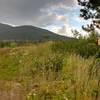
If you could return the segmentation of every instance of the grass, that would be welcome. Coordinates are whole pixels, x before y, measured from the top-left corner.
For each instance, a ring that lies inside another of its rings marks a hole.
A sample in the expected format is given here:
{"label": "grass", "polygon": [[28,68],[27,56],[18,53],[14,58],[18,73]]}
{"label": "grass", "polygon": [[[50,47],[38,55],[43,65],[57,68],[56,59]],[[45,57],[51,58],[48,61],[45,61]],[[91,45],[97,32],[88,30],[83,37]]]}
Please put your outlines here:
{"label": "grass", "polygon": [[[12,91],[15,86],[15,90],[22,96],[14,95],[17,96],[17,100],[25,100],[25,98],[28,100],[91,100],[96,97],[96,92],[94,91],[98,91],[98,80],[94,76],[92,80],[89,75],[90,70],[93,65],[95,61],[94,57],[84,58],[72,52],[72,53],[55,51],[51,48],[55,44],[51,41],[48,42],[36,44],[32,44],[24,46],[16,47],[11,48],[9,47],[0,48],[0,85],[0,92],[4,91],[6,92],[10,91],[12,94],[11,89]],[[5,94],[5,97],[9,97],[12,95],[8,94]],[[3,84],[8,84],[7,86]],[[15,84],[19,84],[18,86]],[[19,91],[23,90],[23,92]],[[6,87],[8,86],[9,88]],[[7,100],[9,99],[4,99]]]}

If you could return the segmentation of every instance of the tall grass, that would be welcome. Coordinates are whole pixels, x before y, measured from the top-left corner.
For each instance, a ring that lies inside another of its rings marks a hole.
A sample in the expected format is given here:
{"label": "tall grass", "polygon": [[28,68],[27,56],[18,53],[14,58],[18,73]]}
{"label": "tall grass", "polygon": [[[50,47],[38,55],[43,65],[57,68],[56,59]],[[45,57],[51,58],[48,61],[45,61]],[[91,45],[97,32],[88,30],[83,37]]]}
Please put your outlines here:
{"label": "tall grass", "polygon": [[[12,81],[21,85],[24,91],[22,95],[28,100],[92,100],[96,98],[96,93],[99,89],[98,85],[98,81],[96,77],[90,78],[90,72],[92,72],[91,67],[93,70],[94,62],[96,62],[94,57],[83,58],[82,56],[74,52],[70,52],[70,53],[63,49],[60,49],[60,46],[55,49],[53,48],[54,44],[54,42],[47,42],[45,43],[41,43],[36,45],[32,44],[29,46],[25,46],[10,48],[1,48],[0,51],[0,80],[5,82]],[[9,92],[12,87],[4,91]],[[26,99],[22,98],[20,99],[24,100]],[[63,51],[58,51],[61,50]],[[2,84],[1,87],[3,86]]]}

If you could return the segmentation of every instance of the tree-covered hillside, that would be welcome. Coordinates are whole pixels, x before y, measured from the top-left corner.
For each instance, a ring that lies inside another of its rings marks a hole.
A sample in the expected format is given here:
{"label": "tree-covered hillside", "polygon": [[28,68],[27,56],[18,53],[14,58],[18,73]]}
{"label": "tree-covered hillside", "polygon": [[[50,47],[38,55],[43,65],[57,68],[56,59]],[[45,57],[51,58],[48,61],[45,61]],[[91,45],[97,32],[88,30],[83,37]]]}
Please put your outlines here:
{"label": "tree-covered hillside", "polygon": [[0,41],[3,41],[1,40],[6,41],[39,41],[54,40],[64,40],[71,39],[69,37],[61,36],[47,30],[32,26],[26,25],[27,26],[22,26],[14,27],[4,24],[0,24]]}

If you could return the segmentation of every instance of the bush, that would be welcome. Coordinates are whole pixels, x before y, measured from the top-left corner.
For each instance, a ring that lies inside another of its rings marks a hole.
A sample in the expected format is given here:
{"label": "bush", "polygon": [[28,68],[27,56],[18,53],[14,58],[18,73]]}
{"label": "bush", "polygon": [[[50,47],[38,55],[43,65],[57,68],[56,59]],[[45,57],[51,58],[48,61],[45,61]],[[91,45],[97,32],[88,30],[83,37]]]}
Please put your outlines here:
{"label": "bush", "polygon": [[99,48],[97,44],[88,42],[88,40],[84,40],[80,39],[82,40],[77,40],[63,41],[54,42],[52,45],[52,47],[51,47],[54,52],[67,53],[65,52],[71,53],[75,53],[83,57],[86,57],[87,58],[91,56],[95,56],[98,51]]}

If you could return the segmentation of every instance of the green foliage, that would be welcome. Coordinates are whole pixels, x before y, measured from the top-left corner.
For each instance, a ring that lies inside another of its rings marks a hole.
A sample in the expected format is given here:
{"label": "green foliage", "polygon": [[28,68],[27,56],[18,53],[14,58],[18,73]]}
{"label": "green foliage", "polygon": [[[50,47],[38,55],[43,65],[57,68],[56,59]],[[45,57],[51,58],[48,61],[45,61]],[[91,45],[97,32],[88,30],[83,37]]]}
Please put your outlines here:
{"label": "green foliage", "polygon": [[[21,98],[17,100],[25,100],[25,98],[28,100],[79,100],[91,100],[96,97],[97,93],[99,90],[98,82],[97,77],[93,76],[91,79],[90,75],[93,71],[94,74],[92,75],[96,75],[96,73],[94,73],[94,69],[98,69],[94,66],[96,61],[94,57],[93,57],[97,51],[98,46],[94,43],[89,42],[88,40],[84,40],[80,39],[80,40],[59,41],[51,41],[43,43],[32,44],[32,43],[28,45],[25,44],[17,47],[17,45],[12,43],[8,49],[8,47],[2,48],[0,48],[0,82],[3,82],[7,84],[10,82],[14,82],[14,84],[19,84],[15,86],[18,89],[23,88],[23,93],[17,92],[20,94],[25,97],[24,98],[18,97]],[[0,89],[0,93],[2,93],[2,91],[7,94],[11,92],[11,90],[15,87],[9,86],[9,89],[5,89],[4,85],[1,85]]]}
{"label": "green foliage", "polygon": [[82,27],[84,28],[82,29],[85,29],[87,31],[92,31],[96,29],[94,28],[99,28],[100,30],[100,0],[77,0],[79,5],[83,6],[82,7],[80,10],[81,14],[80,12],[80,16],[87,20],[89,19],[93,19],[91,24],[87,26],[87,28]]}
{"label": "green foliage", "polygon": [[83,57],[87,57],[86,58],[91,56],[95,56],[96,52],[97,54],[98,48],[99,48],[97,44],[94,44],[96,43],[92,41],[91,43],[91,39],[86,40],[82,39],[78,39],[80,40],[73,40],[69,41],[65,42],[67,41],[62,41],[54,42],[52,46],[52,50],[55,52],[59,52],[64,53],[68,52],[69,53],[75,53]]}
{"label": "green foliage", "polygon": [[[37,57],[34,61],[34,63],[37,69],[43,71],[43,70],[47,71],[50,70],[55,72],[59,72],[59,70],[61,70],[63,65],[62,60],[63,62],[63,55],[59,54],[60,53],[54,54],[55,53],[51,54],[47,54],[44,58],[44,56],[40,57]],[[41,66],[42,66],[42,67],[41,68]]]}
{"label": "green foliage", "polygon": [[97,45],[97,42],[99,34],[97,32],[93,31],[89,34],[89,35],[87,39],[89,43],[96,43]]}
{"label": "green foliage", "polygon": [[80,38],[78,39],[82,38],[81,34],[76,30],[72,30],[72,31],[74,38]]}

